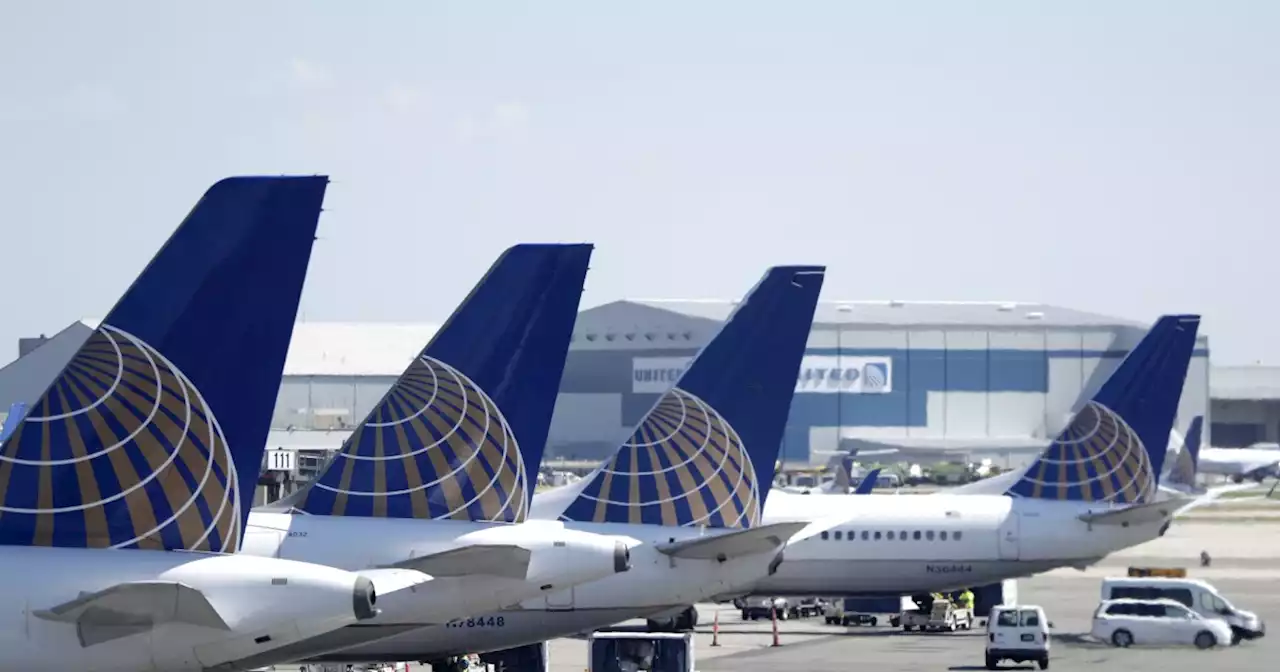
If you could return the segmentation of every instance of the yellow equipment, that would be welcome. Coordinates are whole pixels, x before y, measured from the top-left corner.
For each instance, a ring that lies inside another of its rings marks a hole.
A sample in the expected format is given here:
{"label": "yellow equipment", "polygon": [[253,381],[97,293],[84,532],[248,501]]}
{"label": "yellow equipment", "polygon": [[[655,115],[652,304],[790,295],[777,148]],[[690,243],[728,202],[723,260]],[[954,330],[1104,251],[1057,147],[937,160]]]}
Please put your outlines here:
{"label": "yellow equipment", "polygon": [[1128,576],[1132,578],[1156,577],[1171,578],[1186,578],[1188,571],[1184,568],[1162,568],[1140,567],[1128,567]]}

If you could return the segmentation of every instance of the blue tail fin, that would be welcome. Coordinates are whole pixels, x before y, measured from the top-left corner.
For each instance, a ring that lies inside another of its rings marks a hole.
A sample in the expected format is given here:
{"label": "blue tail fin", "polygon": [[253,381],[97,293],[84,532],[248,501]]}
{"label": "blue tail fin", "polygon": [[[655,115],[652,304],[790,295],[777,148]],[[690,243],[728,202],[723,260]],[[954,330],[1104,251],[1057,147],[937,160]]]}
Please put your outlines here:
{"label": "blue tail fin", "polygon": [[327,183],[327,177],[247,177],[222,180],[209,190],[30,410],[0,451],[0,543],[7,545],[236,551],[251,505]]}
{"label": "blue tail fin", "polygon": [[1165,316],[1159,320],[1067,427],[1007,493],[1012,496],[1063,501],[1103,502],[1134,504],[1149,502],[1156,494],[1158,482],[1195,343],[1200,318],[1196,316]]}
{"label": "blue tail fin", "polygon": [[1192,421],[1185,436],[1182,449],[1178,454],[1174,465],[1169,475],[1169,480],[1172,484],[1189,488],[1194,487],[1198,464],[1198,455],[1200,447],[1202,432],[1203,416],[1196,416]]}
{"label": "blue tail fin", "polygon": [[618,523],[746,528],[758,523],[781,447],[782,436],[825,271],[823,266],[772,267],[716,335],[698,354],[671,390],[662,395],[625,444],[592,477],[560,517],[565,520]]}
{"label": "blue tail fin", "polygon": [[16,430],[24,418],[27,412],[27,404],[24,402],[13,402],[5,419],[3,427],[0,427],[0,443],[6,441]]}
{"label": "blue tail fin", "polygon": [[565,245],[520,245],[510,248],[497,261],[341,449],[321,475],[294,503],[295,508],[309,514],[401,518],[426,518],[518,522],[524,520],[533,488],[527,473],[537,471],[543,453],[592,250],[589,244]]}
{"label": "blue tail fin", "polygon": [[877,482],[879,476],[882,470],[881,468],[876,468],[867,473],[863,480],[856,489],[854,493],[860,495],[870,494],[873,490]]}

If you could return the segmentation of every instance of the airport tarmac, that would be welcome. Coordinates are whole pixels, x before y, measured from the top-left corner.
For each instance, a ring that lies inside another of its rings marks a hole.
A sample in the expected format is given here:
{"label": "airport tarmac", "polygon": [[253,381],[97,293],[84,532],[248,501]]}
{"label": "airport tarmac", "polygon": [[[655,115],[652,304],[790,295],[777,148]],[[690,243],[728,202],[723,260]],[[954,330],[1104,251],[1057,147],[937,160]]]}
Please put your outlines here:
{"label": "airport tarmac", "polygon": [[[1096,664],[1121,665],[1131,670],[1200,671],[1209,666],[1237,669],[1270,667],[1280,654],[1280,642],[1273,637],[1205,652],[1189,647],[1156,649],[1139,647],[1123,650],[1091,641],[1087,636],[1098,600],[1101,577],[1124,575],[1128,566],[1186,567],[1190,576],[1212,581],[1236,606],[1257,612],[1271,627],[1280,620],[1280,522],[1214,524],[1207,519],[1176,524],[1165,537],[1115,555],[1089,570],[1062,569],[1019,581],[1019,602],[1043,606],[1054,624],[1051,670],[1081,670]],[[880,670],[983,670],[984,631],[933,634],[907,633],[887,627],[842,627],[825,625],[820,617],[779,622],[779,646],[773,648],[770,622],[741,622],[738,611],[727,605],[701,605],[696,647],[697,669],[706,672],[772,672],[777,669],[844,672],[852,668]],[[583,639],[561,639],[549,643],[550,669],[556,672],[580,672],[586,669],[586,647]],[[712,647],[711,623],[719,612],[719,647]],[[1199,567],[1200,550],[1208,550],[1213,560],[1210,568]],[[1032,665],[1005,665],[1001,669],[1037,669]]]}

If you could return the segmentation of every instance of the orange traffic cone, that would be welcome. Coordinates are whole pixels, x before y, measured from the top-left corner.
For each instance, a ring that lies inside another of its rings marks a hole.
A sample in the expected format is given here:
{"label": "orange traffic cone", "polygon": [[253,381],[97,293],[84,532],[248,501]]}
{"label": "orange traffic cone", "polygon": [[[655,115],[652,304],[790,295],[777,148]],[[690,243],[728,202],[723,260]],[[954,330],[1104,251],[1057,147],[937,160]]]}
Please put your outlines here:
{"label": "orange traffic cone", "polygon": [[713,638],[710,647],[719,647],[720,645],[718,641],[718,628],[719,612],[718,608],[714,615],[713,628]]}
{"label": "orange traffic cone", "polygon": [[771,646],[776,647],[780,646],[778,627],[777,614],[776,607],[772,607],[771,610],[772,625],[773,641]]}

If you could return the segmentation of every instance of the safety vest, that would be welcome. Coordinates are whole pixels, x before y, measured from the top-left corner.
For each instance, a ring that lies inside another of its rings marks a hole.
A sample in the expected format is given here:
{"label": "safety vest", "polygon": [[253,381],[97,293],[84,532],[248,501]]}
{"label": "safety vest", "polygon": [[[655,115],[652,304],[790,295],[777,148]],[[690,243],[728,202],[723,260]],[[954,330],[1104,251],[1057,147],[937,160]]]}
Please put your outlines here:
{"label": "safety vest", "polygon": [[970,591],[967,590],[960,595],[959,602],[964,608],[972,608],[974,603],[974,594]]}

